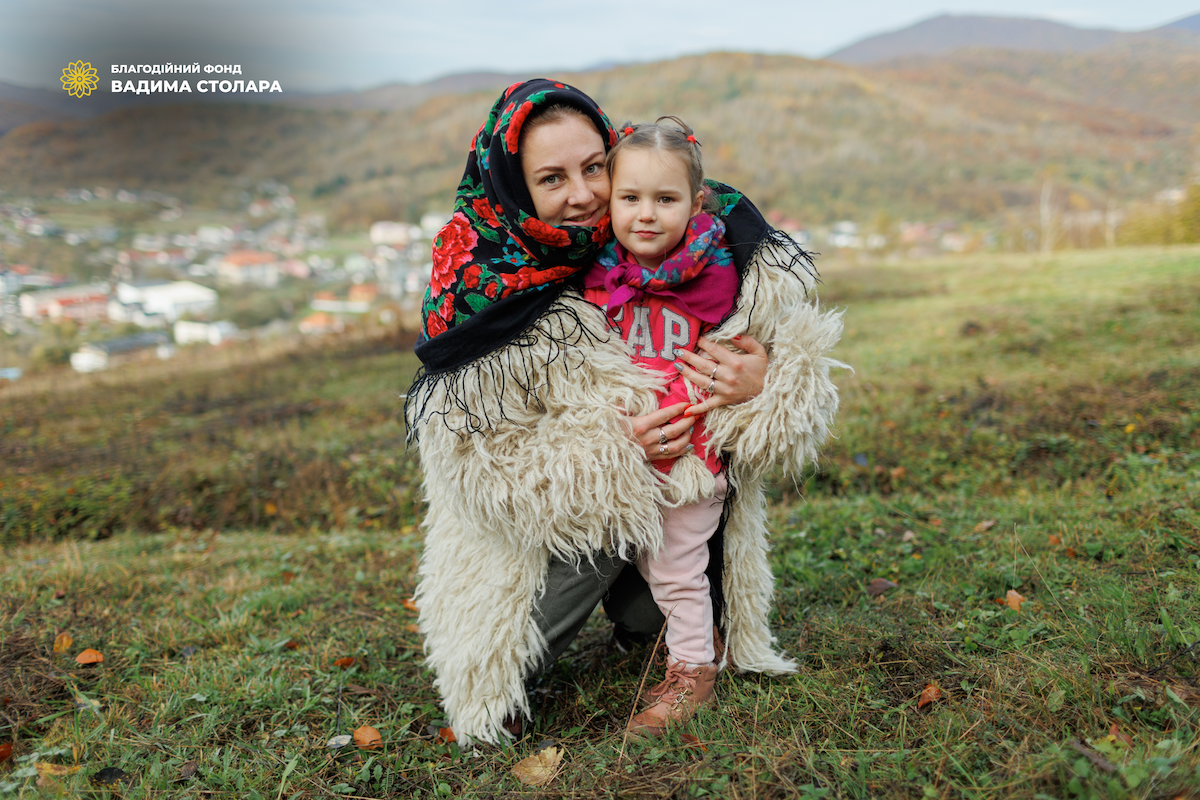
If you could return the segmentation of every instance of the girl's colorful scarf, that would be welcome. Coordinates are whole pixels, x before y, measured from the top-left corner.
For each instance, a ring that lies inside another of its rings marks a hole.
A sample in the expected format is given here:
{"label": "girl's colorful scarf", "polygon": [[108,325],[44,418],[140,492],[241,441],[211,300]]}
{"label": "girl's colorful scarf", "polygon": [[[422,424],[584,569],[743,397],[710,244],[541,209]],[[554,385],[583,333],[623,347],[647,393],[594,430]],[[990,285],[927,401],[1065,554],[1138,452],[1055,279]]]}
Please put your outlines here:
{"label": "girl's colorful scarf", "polygon": [[728,311],[738,290],[738,276],[730,252],[720,244],[726,226],[718,219],[704,213],[694,216],[689,222],[683,240],[655,271],[640,266],[617,241],[612,241],[598,254],[597,265],[585,276],[585,287],[590,288],[603,287],[609,295],[608,316],[614,317],[622,305],[630,301],[639,302],[648,294],[663,298],[682,310],[708,323],[718,323]]}
{"label": "girl's colorful scarf", "polygon": [[615,143],[618,136],[607,117],[587,95],[561,82],[537,79],[510,86],[498,99],[471,144],[466,169],[458,187],[453,216],[434,241],[432,277],[422,307],[423,335],[433,340],[509,297],[538,293],[549,287],[562,287],[567,278],[590,265],[611,233],[606,216],[596,228],[573,226],[553,227],[539,221],[523,175],[518,146],[523,124],[537,108],[563,104],[579,110],[594,123],[607,149]]}

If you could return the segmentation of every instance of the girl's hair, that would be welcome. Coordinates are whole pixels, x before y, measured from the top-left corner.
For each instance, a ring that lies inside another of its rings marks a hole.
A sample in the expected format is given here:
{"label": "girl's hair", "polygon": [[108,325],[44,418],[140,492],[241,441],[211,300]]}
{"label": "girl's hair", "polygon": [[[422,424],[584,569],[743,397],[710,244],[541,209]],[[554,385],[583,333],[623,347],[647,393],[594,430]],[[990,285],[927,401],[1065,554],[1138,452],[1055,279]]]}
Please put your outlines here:
{"label": "girl's hair", "polygon": [[[704,191],[704,175],[699,143],[695,138],[693,129],[676,116],[661,116],[653,123],[634,124],[628,121],[618,128],[621,137],[607,155],[606,168],[611,181],[617,157],[624,150],[649,150],[654,149],[676,153],[683,159],[687,169],[689,186],[693,198],[697,192]],[[705,192],[704,208],[708,209],[710,193]],[[671,121],[675,125],[663,125],[664,120]]]}

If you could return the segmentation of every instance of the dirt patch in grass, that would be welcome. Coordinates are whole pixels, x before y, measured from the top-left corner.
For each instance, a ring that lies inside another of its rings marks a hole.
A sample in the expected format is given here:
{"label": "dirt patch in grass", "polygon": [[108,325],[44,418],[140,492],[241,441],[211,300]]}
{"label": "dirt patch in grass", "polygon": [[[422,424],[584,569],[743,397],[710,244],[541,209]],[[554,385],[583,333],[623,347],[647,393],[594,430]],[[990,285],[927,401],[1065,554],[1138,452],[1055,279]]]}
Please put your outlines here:
{"label": "dirt patch in grass", "polygon": [[17,731],[20,727],[50,714],[54,708],[71,694],[66,681],[54,663],[50,649],[40,644],[33,637],[21,632],[11,632],[0,644],[0,716],[9,734],[0,738],[15,739]]}

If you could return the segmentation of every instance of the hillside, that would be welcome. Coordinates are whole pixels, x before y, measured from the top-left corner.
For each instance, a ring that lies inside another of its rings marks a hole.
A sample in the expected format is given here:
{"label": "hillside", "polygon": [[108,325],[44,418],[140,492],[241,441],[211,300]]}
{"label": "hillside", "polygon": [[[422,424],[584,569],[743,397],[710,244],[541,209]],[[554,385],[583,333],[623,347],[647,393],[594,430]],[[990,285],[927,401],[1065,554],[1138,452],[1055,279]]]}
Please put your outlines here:
{"label": "hillside", "polygon": [[[1044,54],[1022,66],[1024,56],[995,52],[870,69],[792,57],[714,54],[563,76],[593,94],[616,122],[675,112],[696,126],[710,174],[747,189],[763,207],[808,223],[872,216],[986,218],[1033,203],[1044,170],[1051,165],[1085,205],[1142,197],[1186,179],[1192,169],[1190,127],[1200,117],[1188,70],[1164,69],[1165,61],[1142,67],[1140,53],[1126,49],[1092,57]],[[58,187],[116,181],[125,187],[163,188],[191,203],[219,202],[241,181],[272,177],[289,183],[306,204],[328,210],[333,224],[359,226],[380,218],[414,219],[427,209],[448,207],[462,167],[466,145],[495,96],[491,90],[462,95],[437,95],[408,110],[322,110],[236,105],[124,109],[96,119],[28,125],[0,137],[0,170],[7,188],[52,191]],[[1182,50],[1170,64],[1188,65]]]}
{"label": "hillside", "polygon": [[1200,49],[1200,38],[1186,35],[1191,31],[1189,20],[1183,20],[1153,31],[1130,33],[1101,29],[1084,29],[1047,20],[1001,17],[943,14],[901,29],[871,36],[828,54],[827,59],[848,64],[869,64],[891,59],[915,56],[936,56],[967,48],[998,48],[1033,52],[1080,53],[1133,43],[1164,39],[1188,43]]}

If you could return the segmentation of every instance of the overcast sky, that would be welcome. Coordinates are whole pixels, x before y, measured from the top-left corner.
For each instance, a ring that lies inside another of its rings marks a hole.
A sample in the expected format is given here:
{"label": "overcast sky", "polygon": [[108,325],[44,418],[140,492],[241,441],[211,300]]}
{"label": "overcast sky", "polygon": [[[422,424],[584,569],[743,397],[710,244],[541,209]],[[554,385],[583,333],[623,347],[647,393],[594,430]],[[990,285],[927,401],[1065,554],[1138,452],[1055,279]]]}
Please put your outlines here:
{"label": "overcast sky", "polygon": [[1155,27],[1200,12],[1200,0],[864,0],[809,2],[802,0],[673,0],[615,0],[602,4],[540,0],[391,0],[0,0],[0,81],[59,89],[62,69],[73,60],[91,61],[106,82],[112,63],[241,63],[245,77],[282,81],[286,89],[317,91],[367,88],[400,81],[413,83],[465,71],[540,72],[585,68],[608,62],[646,61],[717,50],[755,51],[819,57],[871,35],[897,29],[942,13],[1035,17],[1086,27],[1131,31]]}

